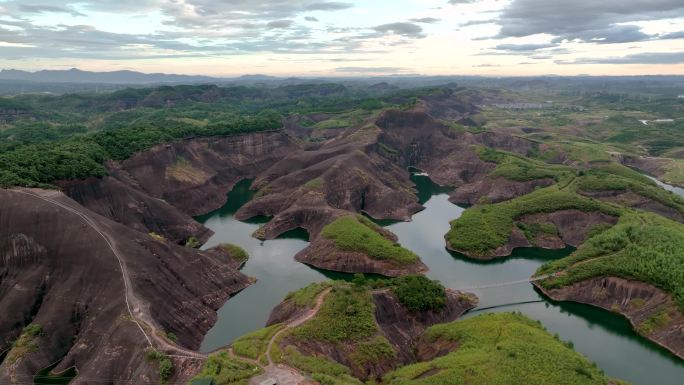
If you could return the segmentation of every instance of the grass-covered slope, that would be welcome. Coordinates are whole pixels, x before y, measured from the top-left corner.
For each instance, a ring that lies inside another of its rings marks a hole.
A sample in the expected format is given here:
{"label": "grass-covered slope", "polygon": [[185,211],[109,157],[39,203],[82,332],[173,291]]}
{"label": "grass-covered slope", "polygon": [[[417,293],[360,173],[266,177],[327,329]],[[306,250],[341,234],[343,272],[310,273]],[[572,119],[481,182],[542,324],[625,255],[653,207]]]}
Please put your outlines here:
{"label": "grass-covered slope", "polygon": [[550,187],[538,190],[530,194],[508,201],[490,205],[476,206],[468,209],[457,219],[451,222],[451,229],[446,235],[447,244],[450,248],[464,253],[471,256],[485,256],[506,243],[514,226],[514,221],[524,215],[540,213],[549,213],[561,210],[574,209],[587,212],[601,212],[609,215],[618,216],[621,211],[615,207],[597,200],[579,195],[569,189],[565,190],[555,185]]}
{"label": "grass-covered slope", "polygon": [[306,306],[308,307],[312,307],[315,305],[315,301],[319,294],[332,284],[329,282],[317,282],[310,284],[305,287],[295,291],[291,292],[286,296],[285,300],[292,300],[296,306],[302,307]]}
{"label": "grass-covered slope", "polygon": [[629,212],[621,217],[616,225],[590,238],[572,255],[563,259],[545,264],[536,273],[543,274],[552,272],[563,271],[561,275],[552,279],[542,281],[541,285],[547,288],[556,288],[595,277],[612,276],[638,280],[658,287],[673,295],[681,311],[684,311],[684,225],[664,218],[655,214],[643,212]]}
{"label": "grass-covered slope", "polygon": [[355,251],[363,253],[372,259],[392,261],[400,265],[408,265],[419,262],[419,257],[412,252],[404,248],[400,245],[383,234],[383,230],[371,221],[360,215],[354,216],[347,216],[339,218],[324,227],[321,234],[325,238],[332,240],[337,248],[346,251]]}
{"label": "grass-covered slope", "polygon": [[261,374],[263,370],[257,366],[246,362],[231,358],[227,352],[222,352],[211,355],[204,364],[201,370],[193,380],[209,379],[213,380],[215,385],[247,385],[251,377]]}
{"label": "grass-covered slope", "polygon": [[[577,187],[579,191],[590,192],[611,191],[624,192],[629,191],[674,209],[681,213],[684,213],[684,199],[673,193],[659,187],[649,179],[635,172],[639,176],[634,176],[623,172],[618,175],[619,169],[614,169],[609,171],[605,169],[591,170],[585,177],[579,179],[577,183]],[[615,166],[611,168],[617,168],[617,164]]]}
{"label": "grass-covered slope", "polygon": [[374,306],[369,292],[348,287],[343,284],[336,284],[328,295],[323,305],[315,317],[294,330],[293,336],[304,339],[312,339],[332,343],[359,341],[370,337],[378,332],[374,317]]}
{"label": "grass-covered slope", "polygon": [[265,353],[270,339],[284,326],[281,324],[276,324],[242,336],[234,341],[232,345],[234,351],[236,355],[256,360]]}
{"label": "grass-covered slope", "polygon": [[240,246],[229,243],[222,243],[218,246],[228,253],[232,258],[241,263],[246,263],[249,258],[249,254]]}
{"label": "grass-covered slope", "polygon": [[[368,368],[385,365],[390,365],[396,356],[396,352],[385,336],[380,331],[375,318],[375,308],[370,291],[363,287],[338,282],[334,284],[332,291],[328,294],[322,306],[314,318],[299,326],[292,331],[289,337],[298,346],[316,346],[312,350],[320,352],[335,351],[341,361],[357,375],[367,374]],[[306,362],[311,360],[301,356],[295,347],[285,346],[282,359],[286,361],[295,361]],[[308,369],[314,374],[314,370]]]}
{"label": "grass-covered slope", "polygon": [[492,385],[524,384],[573,385],[604,385],[608,383],[608,379],[597,366],[572,349],[570,345],[549,334],[540,324],[520,314],[510,313],[493,313],[451,323],[435,325],[427,330],[426,337],[431,344],[441,341],[458,341],[458,347],[447,355],[428,361],[406,366],[387,374],[382,382],[389,385],[441,385],[445,384]]}
{"label": "grass-covered slope", "polygon": [[575,172],[567,166],[559,165],[553,165],[537,160],[515,154],[497,150],[486,147],[479,147],[477,150],[478,156],[484,161],[497,164],[496,168],[488,175],[495,177],[500,177],[511,180],[523,182],[538,179],[549,178],[553,179],[557,182],[570,178]]}

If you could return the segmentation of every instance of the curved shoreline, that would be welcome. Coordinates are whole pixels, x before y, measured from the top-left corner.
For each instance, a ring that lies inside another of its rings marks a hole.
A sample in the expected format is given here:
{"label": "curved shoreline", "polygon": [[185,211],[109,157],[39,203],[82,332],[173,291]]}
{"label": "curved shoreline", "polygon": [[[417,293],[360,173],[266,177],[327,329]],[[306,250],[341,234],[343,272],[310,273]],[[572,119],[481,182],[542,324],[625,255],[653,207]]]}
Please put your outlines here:
{"label": "curved shoreline", "polygon": [[[639,330],[639,326],[635,317],[622,310],[625,306],[618,303],[626,303],[626,299],[614,298],[613,304],[609,307],[595,302],[585,300],[575,297],[572,300],[572,289],[581,289],[576,286],[584,284],[591,284],[591,281],[619,280],[631,284],[635,284],[646,287],[657,294],[664,294],[673,302],[670,295],[655,287],[644,282],[628,280],[621,278],[609,276],[589,279],[556,289],[545,289],[538,280],[531,283],[545,296],[555,301],[562,302],[573,302],[592,306],[606,310],[624,317],[629,323],[636,334],[646,339],[664,349],[680,359],[684,360],[684,344],[678,349],[651,337],[651,335],[646,334]],[[669,322],[663,327],[658,331],[676,329],[684,330],[684,316],[679,309],[674,308],[679,314],[680,318],[678,323]],[[650,311],[649,316],[655,313]],[[684,341],[684,334],[681,339]],[[552,292],[557,290],[557,294]]]}

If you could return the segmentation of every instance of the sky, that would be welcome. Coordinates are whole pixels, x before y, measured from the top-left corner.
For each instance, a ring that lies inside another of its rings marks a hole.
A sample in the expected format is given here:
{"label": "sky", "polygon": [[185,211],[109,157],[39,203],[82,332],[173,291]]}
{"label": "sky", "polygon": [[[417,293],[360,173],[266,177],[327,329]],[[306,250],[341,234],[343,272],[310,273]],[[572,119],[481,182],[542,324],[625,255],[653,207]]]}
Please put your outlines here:
{"label": "sky", "polygon": [[137,71],[228,76],[259,73],[280,76],[459,75],[523,76],[528,75],[599,75],[684,74],[684,0],[340,0],[0,0],[0,68],[29,70],[77,68],[94,71],[133,70]]}

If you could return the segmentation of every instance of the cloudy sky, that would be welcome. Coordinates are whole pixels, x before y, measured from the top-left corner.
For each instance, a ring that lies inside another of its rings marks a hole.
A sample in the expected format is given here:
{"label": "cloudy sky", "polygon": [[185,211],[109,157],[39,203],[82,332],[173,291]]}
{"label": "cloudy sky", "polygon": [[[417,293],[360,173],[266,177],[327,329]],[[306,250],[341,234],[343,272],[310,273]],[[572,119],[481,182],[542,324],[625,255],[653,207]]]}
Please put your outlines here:
{"label": "cloudy sky", "polygon": [[328,0],[0,0],[0,67],[28,70],[78,68],[97,71],[126,69],[150,72],[201,74],[224,76],[259,73],[277,75],[345,76],[395,74],[573,75],[578,74],[684,74],[684,0]]}

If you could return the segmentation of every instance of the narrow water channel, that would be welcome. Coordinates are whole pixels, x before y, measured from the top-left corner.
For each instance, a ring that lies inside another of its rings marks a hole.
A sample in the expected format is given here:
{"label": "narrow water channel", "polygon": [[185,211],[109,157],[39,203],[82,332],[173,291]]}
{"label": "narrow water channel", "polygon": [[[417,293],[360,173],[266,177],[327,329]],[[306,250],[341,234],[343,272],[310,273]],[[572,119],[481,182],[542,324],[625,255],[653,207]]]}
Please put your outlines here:
{"label": "narrow water channel", "polygon": [[643,174],[653,181],[658,185],[666,190],[670,191],[680,196],[684,197],[684,188],[671,185],[661,181],[649,175]]}
{"label": "narrow water channel", "polygon": [[[483,312],[520,311],[534,319],[540,320],[551,333],[558,333],[562,339],[572,341],[576,349],[597,363],[610,376],[625,380],[635,385],[680,385],[684,376],[684,362],[668,352],[633,332],[628,322],[621,316],[590,306],[572,303],[556,303],[543,297],[528,283],[505,287],[472,290],[480,299],[479,307],[465,316],[471,317]],[[210,247],[222,242],[229,242],[240,245],[250,253],[250,259],[241,271],[258,278],[258,282],[230,299],[219,312],[218,321],[206,336],[201,351],[209,351],[230,343],[237,337],[263,326],[271,310],[287,293],[313,282],[342,276],[319,271],[294,261],[293,256],[307,245],[306,238],[284,238],[262,242],[250,237],[259,224],[236,221],[233,216],[234,212],[251,197],[248,180],[238,184],[229,195],[228,203],[222,208],[197,219],[216,233],[204,247]],[[427,275],[442,282],[447,287],[465,289],[489,284],[527,279],[544,262],[565,256],[573,251],[569,248],[564,250],[516,249],[511,257],[488,262],[474,261],[445,249],[444,235],[449,229],[449,222],[459,216],[464,209],[450,203],[446,191],[435,184],[425,175],[416,174],[411,177],[417,185],[420,201],[427,208],[414,216],[411,222],[385,223],[386,227],[397,235],[401,244],[417,253],[430,269]]]}
{"label": "narrow water channel", "polygon": [[241,271],[246,275],[257,278],[257,282],[227,301],[218,313],[218,320],[205,337],[200,350],[204,352],[211,351],[229,344],[238,337],[264,326],[272,309],[289,293],[314,282],[323,281],[330,278],[339,278],[343,275],[331,272],[326,274],[294,260],[294,255],[308,245],[308,234],[303,230],[292,231],[275,240],[261,241],[252,237],[252,233],[269,218],[256,218],[247,222],[238,221],[233,217],[236,211],[253,197],[254,192],[248,189],[252,181],[244,180],[238,182],[229,194],[227,203],[221,208],[208,214],[194,218],[215,232],[202,249],[209,248],[225,242],[239,245],[249,253],[249,259]]}

